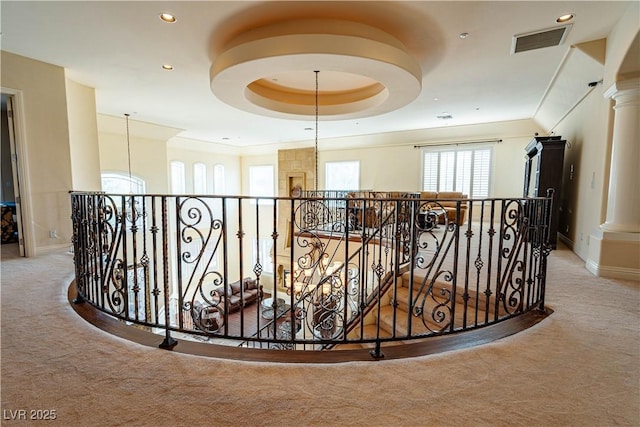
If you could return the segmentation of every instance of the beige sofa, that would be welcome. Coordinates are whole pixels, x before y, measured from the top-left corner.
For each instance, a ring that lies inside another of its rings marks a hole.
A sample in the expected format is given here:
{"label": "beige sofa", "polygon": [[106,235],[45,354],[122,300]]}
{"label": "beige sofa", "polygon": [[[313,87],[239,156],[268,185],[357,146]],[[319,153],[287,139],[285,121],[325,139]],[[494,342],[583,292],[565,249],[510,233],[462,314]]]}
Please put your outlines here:
{"label": "beige sofa", "polygon": [[[354,191],[347,193],[349,213],[351,218],[351,224],[354,228],[369,227],[375,228],[379,226],[380,218],[385,219],[392,213],[396,205],[396,202],[386,202],[385,199],[401,199],[418,198],[418,193],[398,192],[386,192],[362,190],[363,191]],[[379,201],[370,199],[381,199]],[[367,199],[366,202],[360,199]]]}
{"label": "beige sofa", "polygon": [[[369,199],[394,199],[419,197],[422,202],[423,207],[438,208],[442,207],[446,213],[446,219],[447,223],[455,223],[457,214],[458,200],[466,200],[460,203],[460,214],[458,225],[463,225],[466,220],[468,206],[467,195],[460,192],[426,192],[414,193],[392,192],[356,191],[347,193],[349,201],[348,205],[355,227],[378,227],[379,209],[383,210],[383,219],[396,203],[385,203],[379,204],[374,201],[368,201],[365,209],[363,201],[358,199],[362,198]],[[443,224],[445,220],[444,216],[438,216],[439,223]]]}

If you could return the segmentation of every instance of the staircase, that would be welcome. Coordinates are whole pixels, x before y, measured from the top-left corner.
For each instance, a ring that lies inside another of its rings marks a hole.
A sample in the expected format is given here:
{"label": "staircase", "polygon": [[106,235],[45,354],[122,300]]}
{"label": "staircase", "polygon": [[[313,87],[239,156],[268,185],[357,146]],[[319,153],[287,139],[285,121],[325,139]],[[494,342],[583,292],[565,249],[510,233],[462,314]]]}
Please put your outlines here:
{"label": "staircase", "polygon": [[[377,338],[394,340],[382,343],[382,347],[420,342],[414,338],[409,341],[401,338],[420,336],[426,337],[467,328],[481,326],[494,320],[496,315],[496,299],[494,294],[487,297],[484,293],[469,289],[465,298],[464,283],[458,282],[455,299],[453,295],[453,286],[450,282],[436,281],[431,285],[425,279],[424,270],[414,270],[412,285],[411,282],[411,272],[406,272],[400,276],[396,287],[391,287],[381,298],[380,307],[375,306],[365,318],[363,327],[358,326],[348,334],[351,339],[369,339],[373,340]],[[363,343],[341,344],[334,347],[335,350],[365,348],[373,348],[375,343]],[[498,316],[507,314],[499,303]]]}

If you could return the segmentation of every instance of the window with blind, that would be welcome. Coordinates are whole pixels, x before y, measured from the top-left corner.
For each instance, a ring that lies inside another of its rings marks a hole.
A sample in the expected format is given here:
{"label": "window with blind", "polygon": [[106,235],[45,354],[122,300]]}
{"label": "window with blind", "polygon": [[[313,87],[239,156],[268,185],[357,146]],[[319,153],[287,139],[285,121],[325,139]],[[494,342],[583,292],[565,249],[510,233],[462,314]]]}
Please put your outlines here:
{"label": "window with blind", "polygon": [[485,147],[472,149],[432,150],[427,149],[423,150],[423,191],[456,191],[461,192],[471,198],[481,198],[489,196],[491,173],[492,148]]}

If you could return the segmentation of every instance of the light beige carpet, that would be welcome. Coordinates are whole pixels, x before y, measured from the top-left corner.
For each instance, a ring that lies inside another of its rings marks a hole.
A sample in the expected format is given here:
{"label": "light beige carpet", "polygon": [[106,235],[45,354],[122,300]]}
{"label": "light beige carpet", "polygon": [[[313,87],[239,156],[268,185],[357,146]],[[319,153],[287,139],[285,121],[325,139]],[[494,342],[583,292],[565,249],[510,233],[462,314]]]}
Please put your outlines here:
{"label": "light beige carpet", "polygon": [[[546,302],[556,312],[533,328],[519,334],[481,347],[404,360],[319,365],[240,362],[192,356],[137,345],[104,333],[77,317],[66,301],[66,292],[74,271],[70,254],[56,253],[25,260],[9,255],[3,246],[1,269],[1,357],[3,425],[118,426],[259,426],[264,425],[397,426],[640,426],[640,283],[596,278],[584,269],[584,263],[563,246],[551,254]],[[19,410],[56,410],[56,422],[14,421],[6,419]]]}

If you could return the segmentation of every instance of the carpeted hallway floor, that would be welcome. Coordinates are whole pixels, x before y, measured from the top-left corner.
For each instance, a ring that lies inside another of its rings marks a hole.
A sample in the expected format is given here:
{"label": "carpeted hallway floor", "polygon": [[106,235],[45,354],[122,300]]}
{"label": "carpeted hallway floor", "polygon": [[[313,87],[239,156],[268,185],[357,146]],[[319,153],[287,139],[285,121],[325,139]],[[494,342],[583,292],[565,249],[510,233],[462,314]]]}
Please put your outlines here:
{"label": "carpeted hallway floor", "polygon": [[[411,359],[322,365],[279,364],[229,361],[179,354],[138,345],[104,333],[77,317],[66,301],[67,288],[73,276],[72,256],[62,251],[29,259],[18,258],[3,246],[1,269],[1,357],[2,425],[121,426],[259,426],[264,425],[393,426],[640,426],[640,283],[596,278],[584,269],[584,263],[565,247],[551,253],[546,303],[556,312],[529,330],[494,343],[475,348]],[[32,411],[55,410],[56,421],[29,420]],[[26,420],[11,420],[21,410],[25,410]]]}

